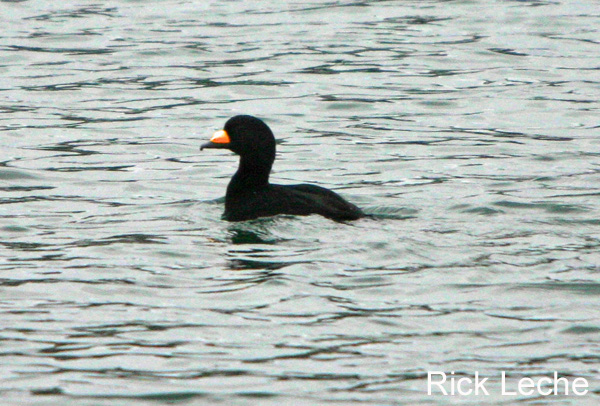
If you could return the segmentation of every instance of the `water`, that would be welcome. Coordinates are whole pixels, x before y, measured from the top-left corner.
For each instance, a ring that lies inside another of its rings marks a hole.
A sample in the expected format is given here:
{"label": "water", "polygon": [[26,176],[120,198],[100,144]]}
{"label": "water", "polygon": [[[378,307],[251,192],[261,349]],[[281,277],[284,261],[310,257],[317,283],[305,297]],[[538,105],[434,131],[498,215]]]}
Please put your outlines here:
{"label": "water", "polygon": [[[597,404],[599,399],[600,261],[599,17],[596,1],[455,1],[209,2],[175,1],[47,2],[31,0],[0,2],[4,30],[0,42],[1,226],[0,310],[0,393],[3,405],[131,405],[183,404],[266,405]],[[374,216],[344,225],[319,217],[279,217],[243,223],[222,222],[224,189],[238,162],[228,151],[202,151],[198,147],[230,117],[241,112],[265,118],[280,141],[273,180],[279,183],[310,182],[334,189]],[[588,379],[590,392],[584,396],[501,395],[501,375],[504,371],[512,390],[520,378],[551,376],[555,370],[563,377]],[[427,371],[455,372],[456,377],[487,376],[489,396],[427,396]]]}

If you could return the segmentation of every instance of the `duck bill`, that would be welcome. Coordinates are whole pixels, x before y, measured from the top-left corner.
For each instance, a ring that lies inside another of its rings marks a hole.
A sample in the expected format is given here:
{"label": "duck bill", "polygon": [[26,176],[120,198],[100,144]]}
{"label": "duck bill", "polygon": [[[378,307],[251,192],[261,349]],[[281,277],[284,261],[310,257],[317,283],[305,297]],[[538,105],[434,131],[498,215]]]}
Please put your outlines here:
{"label": "duck bill", "polygon": [[200,146],[200,151],[206,148],[219,149],[228,149],[230,144],[230,139],[228,133],[224,130],[220,130],[215,132],[210,141]]}

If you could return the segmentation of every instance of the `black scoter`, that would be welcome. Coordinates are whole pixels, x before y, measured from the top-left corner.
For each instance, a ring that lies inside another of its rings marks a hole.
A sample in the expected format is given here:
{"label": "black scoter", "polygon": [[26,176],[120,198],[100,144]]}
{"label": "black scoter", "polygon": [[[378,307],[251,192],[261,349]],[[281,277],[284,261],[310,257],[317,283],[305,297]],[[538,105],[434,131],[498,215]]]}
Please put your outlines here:
{"label": "black scoter", "polygon": [[279,185],[269,183],[269,175],[275,159],[276,143],[271,129],[260,119],[247,115],[239,115],[229,119],[226,123],[224,129],[216,132],[208,143],[203,144],[200,149],[209,148],[229,149],[240,156],[239,168],[232,178],[227,188],[223,218],[229,221],[240,221],[283,214],[296,215],[318,214],[337,221],[354,220],[364,216],[363,212],[355,205],[348,202],[331,190],[311,184]]}

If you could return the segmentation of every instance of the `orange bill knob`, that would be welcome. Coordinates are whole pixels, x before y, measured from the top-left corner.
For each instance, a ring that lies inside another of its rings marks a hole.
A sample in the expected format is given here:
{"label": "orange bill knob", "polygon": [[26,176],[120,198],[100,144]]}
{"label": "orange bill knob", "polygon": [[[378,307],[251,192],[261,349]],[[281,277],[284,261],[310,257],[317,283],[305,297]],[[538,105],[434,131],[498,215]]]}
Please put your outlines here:
{"label": "orange bill knob", "polygon": [[210,140],[210,142],[220,144],[228,144],[230,143],[230,139],[228,133],[224,130],[220,130],[216,132],[215,132],[213,136]]}
{"label": "orange bill knob", "polygon": [[230,142],[230,138],[228,133],[224,130],[220,130],[215,132],[209,142],[201,145],[200,150],[203,150],[205,148],[228,148]]}

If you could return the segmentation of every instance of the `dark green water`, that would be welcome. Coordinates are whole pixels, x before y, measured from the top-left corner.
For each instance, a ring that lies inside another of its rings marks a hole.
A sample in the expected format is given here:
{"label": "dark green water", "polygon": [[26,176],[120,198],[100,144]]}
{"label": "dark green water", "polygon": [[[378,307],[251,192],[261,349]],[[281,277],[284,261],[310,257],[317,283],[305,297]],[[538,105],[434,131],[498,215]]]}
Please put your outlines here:
{"label": "dark green water", "polygon": [[[3,405],[295,405],[598,404],[600,393],[600,219],[600,38],[597,1],[450,1],[214,2],[172,1],[48,2],[0,1],[3,26],[0,41],[0,396]],[[374,216],[344,225],[319,217],[279,217],[243,223],[222,222],[224,190],[238,162],[228,151],[199,151],[199,146],[231,116],[243,113],[264,117],[280,140],[272,179],[278,183],[312,182],[335,190]],[[585,378],[590,392],[584,396],[501,395],[502,372],[513,390],[518,379],[551,376],[555,371],[570,379]],[[426,375],[433,370],[461,377],[487,376],[489,396],[428,396]]]}

